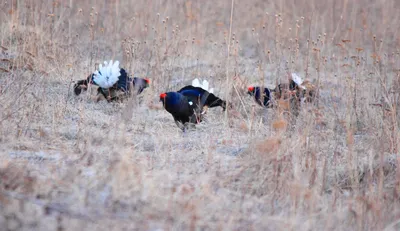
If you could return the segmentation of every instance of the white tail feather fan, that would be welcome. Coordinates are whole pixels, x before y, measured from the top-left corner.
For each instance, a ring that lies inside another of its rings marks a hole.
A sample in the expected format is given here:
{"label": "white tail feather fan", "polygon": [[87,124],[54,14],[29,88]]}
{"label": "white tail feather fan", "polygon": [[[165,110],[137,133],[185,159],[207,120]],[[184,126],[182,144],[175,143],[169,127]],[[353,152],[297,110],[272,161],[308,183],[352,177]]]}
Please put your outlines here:
{"label": "white tail feather fan", "polygon": [[304,89],[307,89],[302,85],[303,83],[303,81],[300,76],[299,76],[295,73],[291,73],[292,80],[300,87]]}
{"label": "white tail feather fan", "polygon": [[198,80],[197,78],[192,81],[192,86],[197,87],[199,87],[211,93],[213,93],[214,89],[213,88],[209,89],[209,82],[207,80],[203,80],[203,81],[204,82],[200,83],[199,78]]}
{"label": "white tail feather fan", "polygon": [[107,89],[111,87],[119,80],[119,76],[121,75],[119,65],[119,61],[115,61],[114,64],[112,60],[111,59],[109,63],[108,64],[105,60],[104,63],[104,67],[101,63],[99,66],[99,70],[94,71],[93,81],[101,87]]}

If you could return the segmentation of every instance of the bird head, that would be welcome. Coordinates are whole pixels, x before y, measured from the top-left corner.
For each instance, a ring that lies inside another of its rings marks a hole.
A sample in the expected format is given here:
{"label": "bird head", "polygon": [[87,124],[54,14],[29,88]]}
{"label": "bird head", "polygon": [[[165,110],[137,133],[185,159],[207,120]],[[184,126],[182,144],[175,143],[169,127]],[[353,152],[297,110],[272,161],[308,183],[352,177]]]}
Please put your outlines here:
{"label": "bird head", "polygon": [[167,98],[167,93],[161,93],[160,96],[160,100],[165,100],[166,96]]}
{"label": "bird head", "polygon": [[146,87],[149,87],[150,83],[150,79],[146,78],[144,78],[145,84],[146,82]]}
{"label": "bird head", "polygon": [[231,102],[228,102],[228,103],[224,100],[222,100],[222,102],[221,106],[223,109],[224,112],[228,106],[229,109],[233,109],[233,106]]}
{"label": "bird head", "polygon": [[167,93],[161,93],[160,96],[160,102],[161,100],[164,104],[165,99],[166,101]]}
{"label": "bird head", "polygon": [[93,77],[92,79],[93,74],[90,74],[86,79],[80,80],[76,82],[75,82],[73,87],[75,95],[80,95],[83,89],[84,92],[85,91],[88,89],[88,83],[93,84]]}
{"label": "bird head", "polygon": [[73,88],[74,90],[75,95],[80,95],[82,91],[82,90],[81,86],[77,83],[75,83]]}
{"label": "bird head", "polygon": [[253,95],[255,91],[255,87],[253,86],[249,86],[248,89],[248,94],[252,95],[252,93]]}

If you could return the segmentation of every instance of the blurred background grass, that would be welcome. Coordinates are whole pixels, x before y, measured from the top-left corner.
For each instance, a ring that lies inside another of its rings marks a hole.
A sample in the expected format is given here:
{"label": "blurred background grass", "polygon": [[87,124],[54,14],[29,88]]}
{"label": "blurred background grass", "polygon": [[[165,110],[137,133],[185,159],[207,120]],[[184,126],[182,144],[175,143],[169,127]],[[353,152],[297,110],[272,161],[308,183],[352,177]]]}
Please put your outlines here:
{"label": "blurred background grass", "polygon": [[[117,1],[59,1],[1,1],[0,14],[0,159],[0,227],[10,230],[236,230],[384,230],[397,230],[399,215],[399,176],[397,172],[399,135],[400,70],[399,63],[399,20],[400,2],[394,0],[324,1],[259,1]],[[182,134],[158,100],[159,92],[178,90],[196,77],[208,79],[221,98],[228,99],[235,107],[225,115],[218,109],[209,110],[206,123],[199,125],[195,131]],[[132,75],[151,78],[153,84],[139,97],[124,103],[94,103],[90,97],[94,92],[75,97],[72,92],[72,81],[82,79],[95,70],[95,64],[111,58],[120,60],[122,66]],[[279,111],[260,109],[246,93],[247,84],[270,85],[287,81],[286,71],[296,73],[320,87],[316,105],[304,105],[298,117],[284,116]]]}

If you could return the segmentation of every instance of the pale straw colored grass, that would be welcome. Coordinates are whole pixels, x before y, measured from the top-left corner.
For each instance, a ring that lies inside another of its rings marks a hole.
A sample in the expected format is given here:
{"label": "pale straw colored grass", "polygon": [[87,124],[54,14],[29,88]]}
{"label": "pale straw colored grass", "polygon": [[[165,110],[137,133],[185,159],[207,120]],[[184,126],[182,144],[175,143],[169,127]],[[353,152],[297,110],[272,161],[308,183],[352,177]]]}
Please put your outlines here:
{"label": "pale straw colored grass", "polygon": [[[316,230],[399,230],[399,176],[397,169],[399,134],[399,80],[398,1],[390,1],[261,1],[97,1],[95,6],[92,2],[71,0],[67,2],[37,1],[2,1],[0,8],[0,185],[0,226],[13,230]],[[182,133],[158,101],[159,92],[178,90],[196,77],[208,79],[220,97],[229,99],[234,107],[224,114],[220,108],[210,109],[205,123],[198,125],[196,130]],[[111,58],[120,60],[129,73],[151,79],[151,86],[136,99],[122,103],[93,102],[94,89],[78,97],[73,96],[71,81],[85,78],[95,68],[95,64]],[[272,85],[287,81],[286,71],[295,72],[319,86],[318,105],[303,105],[297,117],[291,117],[279,110],[261,108],[246,94],[247,84]]]}

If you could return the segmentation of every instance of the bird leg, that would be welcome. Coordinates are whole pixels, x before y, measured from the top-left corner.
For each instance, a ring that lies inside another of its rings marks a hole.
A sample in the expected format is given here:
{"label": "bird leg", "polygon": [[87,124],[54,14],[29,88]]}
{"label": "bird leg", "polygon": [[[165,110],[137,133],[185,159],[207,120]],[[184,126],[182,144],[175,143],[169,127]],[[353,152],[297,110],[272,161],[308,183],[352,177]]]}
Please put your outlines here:
{"label": "bird leg", "polygon": [[185,126],[181,123],[176,120],[175,121],[176,125],[184,132],[185,130]]}
{"label": "bird leg", "polygon": [[107,101],[110,101],[111,99],[111,94],[110,89],[108,92]]}

